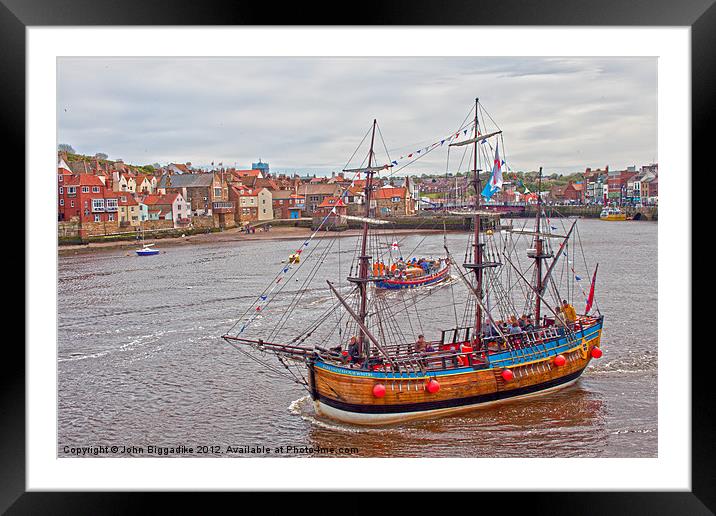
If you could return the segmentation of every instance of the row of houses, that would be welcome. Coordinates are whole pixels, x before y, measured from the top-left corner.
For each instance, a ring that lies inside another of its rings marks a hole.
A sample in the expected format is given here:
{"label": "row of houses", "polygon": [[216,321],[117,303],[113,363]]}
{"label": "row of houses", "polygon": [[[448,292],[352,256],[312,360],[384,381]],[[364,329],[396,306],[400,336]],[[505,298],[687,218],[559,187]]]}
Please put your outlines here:
{"label": "row of houses", "polygon": [[[322,215],[336,204],[350,214],[362,215],[365,211],[365,180],[350,180],[336,173],[327,178],[269,175],[267,164],[259,162],[260,167],[244,170],[230,168],[207,171],[195,170],[188,164],[171,164],[148,173],[141,173],[121,163],[69,162],[60,154],[57,167],[58,197],[58,221],[80,224],[84,235],[108,234],[135,229],[140,226],[162,228],[183,228],[197,225],[226,228],[277,219],[295,219]],[[378,217],[415,214],[415,206],[410,179],[406,178],[399,184],[377,181],[371,202],[371,215]]]}
{"label": "row of houses", "polygon": [[580,182],[572,182],[561,188],[552,188],[551,195],[554,199],[583,204],[658,205],[658,164],[643,165],[638,171],[635,165],[622,170],[609,170],[608,165],[603,169],[595,169],[587,168],[584,173],[584,180]]}

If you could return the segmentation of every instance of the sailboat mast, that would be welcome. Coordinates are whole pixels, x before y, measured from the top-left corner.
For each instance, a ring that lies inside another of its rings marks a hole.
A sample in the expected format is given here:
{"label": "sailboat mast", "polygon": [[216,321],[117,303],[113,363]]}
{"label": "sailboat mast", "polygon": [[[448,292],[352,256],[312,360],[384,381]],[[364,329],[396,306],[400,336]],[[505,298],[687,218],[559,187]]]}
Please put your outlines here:
{"label": "sailboat mast", "polygon": [[[368,220],[370,217],[370,210],[372,186],[372,179],[374,171],[370,170],[373,164],[373,157],[374,141],[377,123],[377,119],[374,119],[366,173],[365,196],[365,215],[366,219],[363,223],[359,272],[359,280],[358,285],[360,296],[359,318],[361,325],[365,326],[367,310],[367,287],[369,272],[369,262],[371,257],[367,255],[368,227]],[[360,330],[360,340],[363,354],[367,359],[370,355],[370,342],[362,328]]]}
{"label": "sailboat mast", "polygon": [[[540,235],[541,223],[541,215],[542,203],[541,194],[542,166],[539,170],[538,189],[538,195],[536,219],[535,251],[536,269],[536,283],[535,287],[537,292],[542,292],[542,266],[543,240]],[[536,296],[535,303],[535,324],[540,325],[540,320],[541,300],[540,296]]]}
{"label": "sailboat mast", "polygon": [[[481,184],[477,167],[478,157],[478,143],[476,138],[473,150],[473,169],[475,185],[475,199],[474,232],[474,262],[475,266],[474,270],[476,281],[476,291],[480,302],[476,303],[475,318],[475,336],[479,338],[482,328],[482,311],[480,306],[483,298],[482,281],[482,270],[481,266],[482,260],[482,245],[480,241],[480,227],[481,223],[479,211],[481,206]],[[475,98],[475,116],[474,120],[475,128],[475,137],[477,137],[478,125],[478,113],[479,99]]]}

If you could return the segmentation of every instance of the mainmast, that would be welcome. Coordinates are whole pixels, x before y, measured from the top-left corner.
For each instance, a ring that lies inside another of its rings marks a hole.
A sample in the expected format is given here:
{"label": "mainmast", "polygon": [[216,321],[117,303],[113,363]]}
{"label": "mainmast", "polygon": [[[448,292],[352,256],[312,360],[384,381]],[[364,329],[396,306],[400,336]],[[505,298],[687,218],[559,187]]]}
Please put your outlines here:
{"label": "mainmast", "polygon": [[[356,282],[359,288],[360,300],[360,304],[358,317],[362,326],[365,326],[367,310],[367,288],[369,272],[370,268],[369,264],[371,257],[367,255],[368,228],[368,220],[370,217],[370,210],[372,186],[372,179],[374,172],[371,168],[373,164],[373,156],[374,142],[377,123],[377,119],[374,119],[372,130],[371,141],[366,172],[365,197],[365,220],[363,224],[359,270],[359,275]],[[362,354],[367,358],[370,356],[370,343],[362,327],[359,329]]]}
{"label": "mainmast", "polygon": [[475,336],[479,338],[482,328],[482,315],[481,304],[483,296],[482,281],[482,245],[480,241],[480,228],[481,222],[480,217],[481,197],[481,183],[477,166],[478,156],[478,143],[477,139],[478,125],[478,113],[479,99],[475,98],[475,117],[474,121],[475,127],[475,140],[473,150],[473,168],[475,187],[475,196],[474,235],[474,272],[476,280],[476,291],[480,302],[476,303],[475,318]]}

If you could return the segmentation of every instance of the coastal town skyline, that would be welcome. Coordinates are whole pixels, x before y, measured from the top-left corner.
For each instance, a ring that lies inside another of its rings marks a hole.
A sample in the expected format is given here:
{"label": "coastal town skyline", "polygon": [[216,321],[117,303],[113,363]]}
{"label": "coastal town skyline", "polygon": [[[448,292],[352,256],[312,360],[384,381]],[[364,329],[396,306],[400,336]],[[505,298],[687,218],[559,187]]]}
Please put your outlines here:
{"label": "coastal town skyline", "polygon": [[[77,152],[92,155],[99,153],[134,164],[190,162],[197,167],[225,166],[243,168],[260,159],[271,162],[273,171],[327,175],[342,168],[360,141],[373,116],[377,117],[385,143],[377,144],[378,159],[391,161],[449,135],[467,114],[476,90],[500,126],[511,128],[505,134],[505,159],[511,170],[535,170],[542,165],[549,173],[568,174],[590,166],[619,168],[657,161],[656,59],[649,58],[498,58],[108,58],[63,58],[58,60],[57,142],[71,145]],[[405,173],[416,174],[445,171],[445,152],[432,154],[406,168]]]}

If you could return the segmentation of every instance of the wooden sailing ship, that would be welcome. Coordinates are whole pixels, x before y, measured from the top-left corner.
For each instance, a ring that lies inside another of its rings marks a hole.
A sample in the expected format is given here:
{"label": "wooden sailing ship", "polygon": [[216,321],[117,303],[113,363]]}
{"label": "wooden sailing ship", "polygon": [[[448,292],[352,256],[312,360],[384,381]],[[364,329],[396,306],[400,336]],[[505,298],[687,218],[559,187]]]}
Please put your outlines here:
{"label": "wooden sailing ship", "polygon": [[[391,165],[375,166],[374,147],[377,123],[373,123],[366,167],[345,171],[365,174],[365,213],[362,232],[345,286],[326,281],[334,301],[324,314],[317,314],[307,327],[295,332],[288,323],[289,313],[300,305],[306,290],[292,292],[290,301],[276,301],[283,288],[298,271],[289,264],[283,268],[223,339],[255,360],[274,357],[283,365],[285,376],[304,387],[310,395],[318,415],[353,424],[378,425],[463,412],[505,401],[545,394],[576,382],[592,358],[599,358],[603,315],[591,313],[596,275],[594,271],[584,313],[576,315],[567,302],[564,308],[555,307],[562,300],[554,273],[560,268],[578,279],[573,261],[568,259],[576,231],[576,221],[562,236],[552,233],[553,225],[545,223],[540,199],[534,228],[484,234],[481,230],[481,200],[482,184],[478,164],[486,155],[484,141],[500,135],[502,131],[484,132],[483,108],[476,99],[472,123],[461,130],[471,130],[472,137],[458,144],[464,147],[471,145],[473,157],[472,173],[474,192],[473,226],[463,264],[454,259],[446,243],[445,252],[464,288],[460,293],[465,308],[462,323],[455,312],[455,324],[448,324],[429,309],[423,313],[432,335],[418,337],[400,322],[414,323],[405,314],[424,299],[409,289],[398,308],[376,292],[376,286],[387,279],[370,265],[375,262],[372,230],[383,222],[372,218],[371,201],[376,172],[389,171]],[[248,335],[252,323],[279,303],[277,319],[269,331],[264,323],[254,337]],[[505,323],[520,291],[529,315]],[[516,254],[517,244],[523,238],[529,239],[525,268]],[[316,243],[309,238],[297,252],[307,252]],[[496,151],[492,173],[502,165]],[[325,251],[313,249],[321,258],[331,251],[326,243]],[[327,325],[339,327],[337,332],[319,329]],[[293,330],[292,339],[282,335]],[[327,324],[338,317],[337,325]]]}

